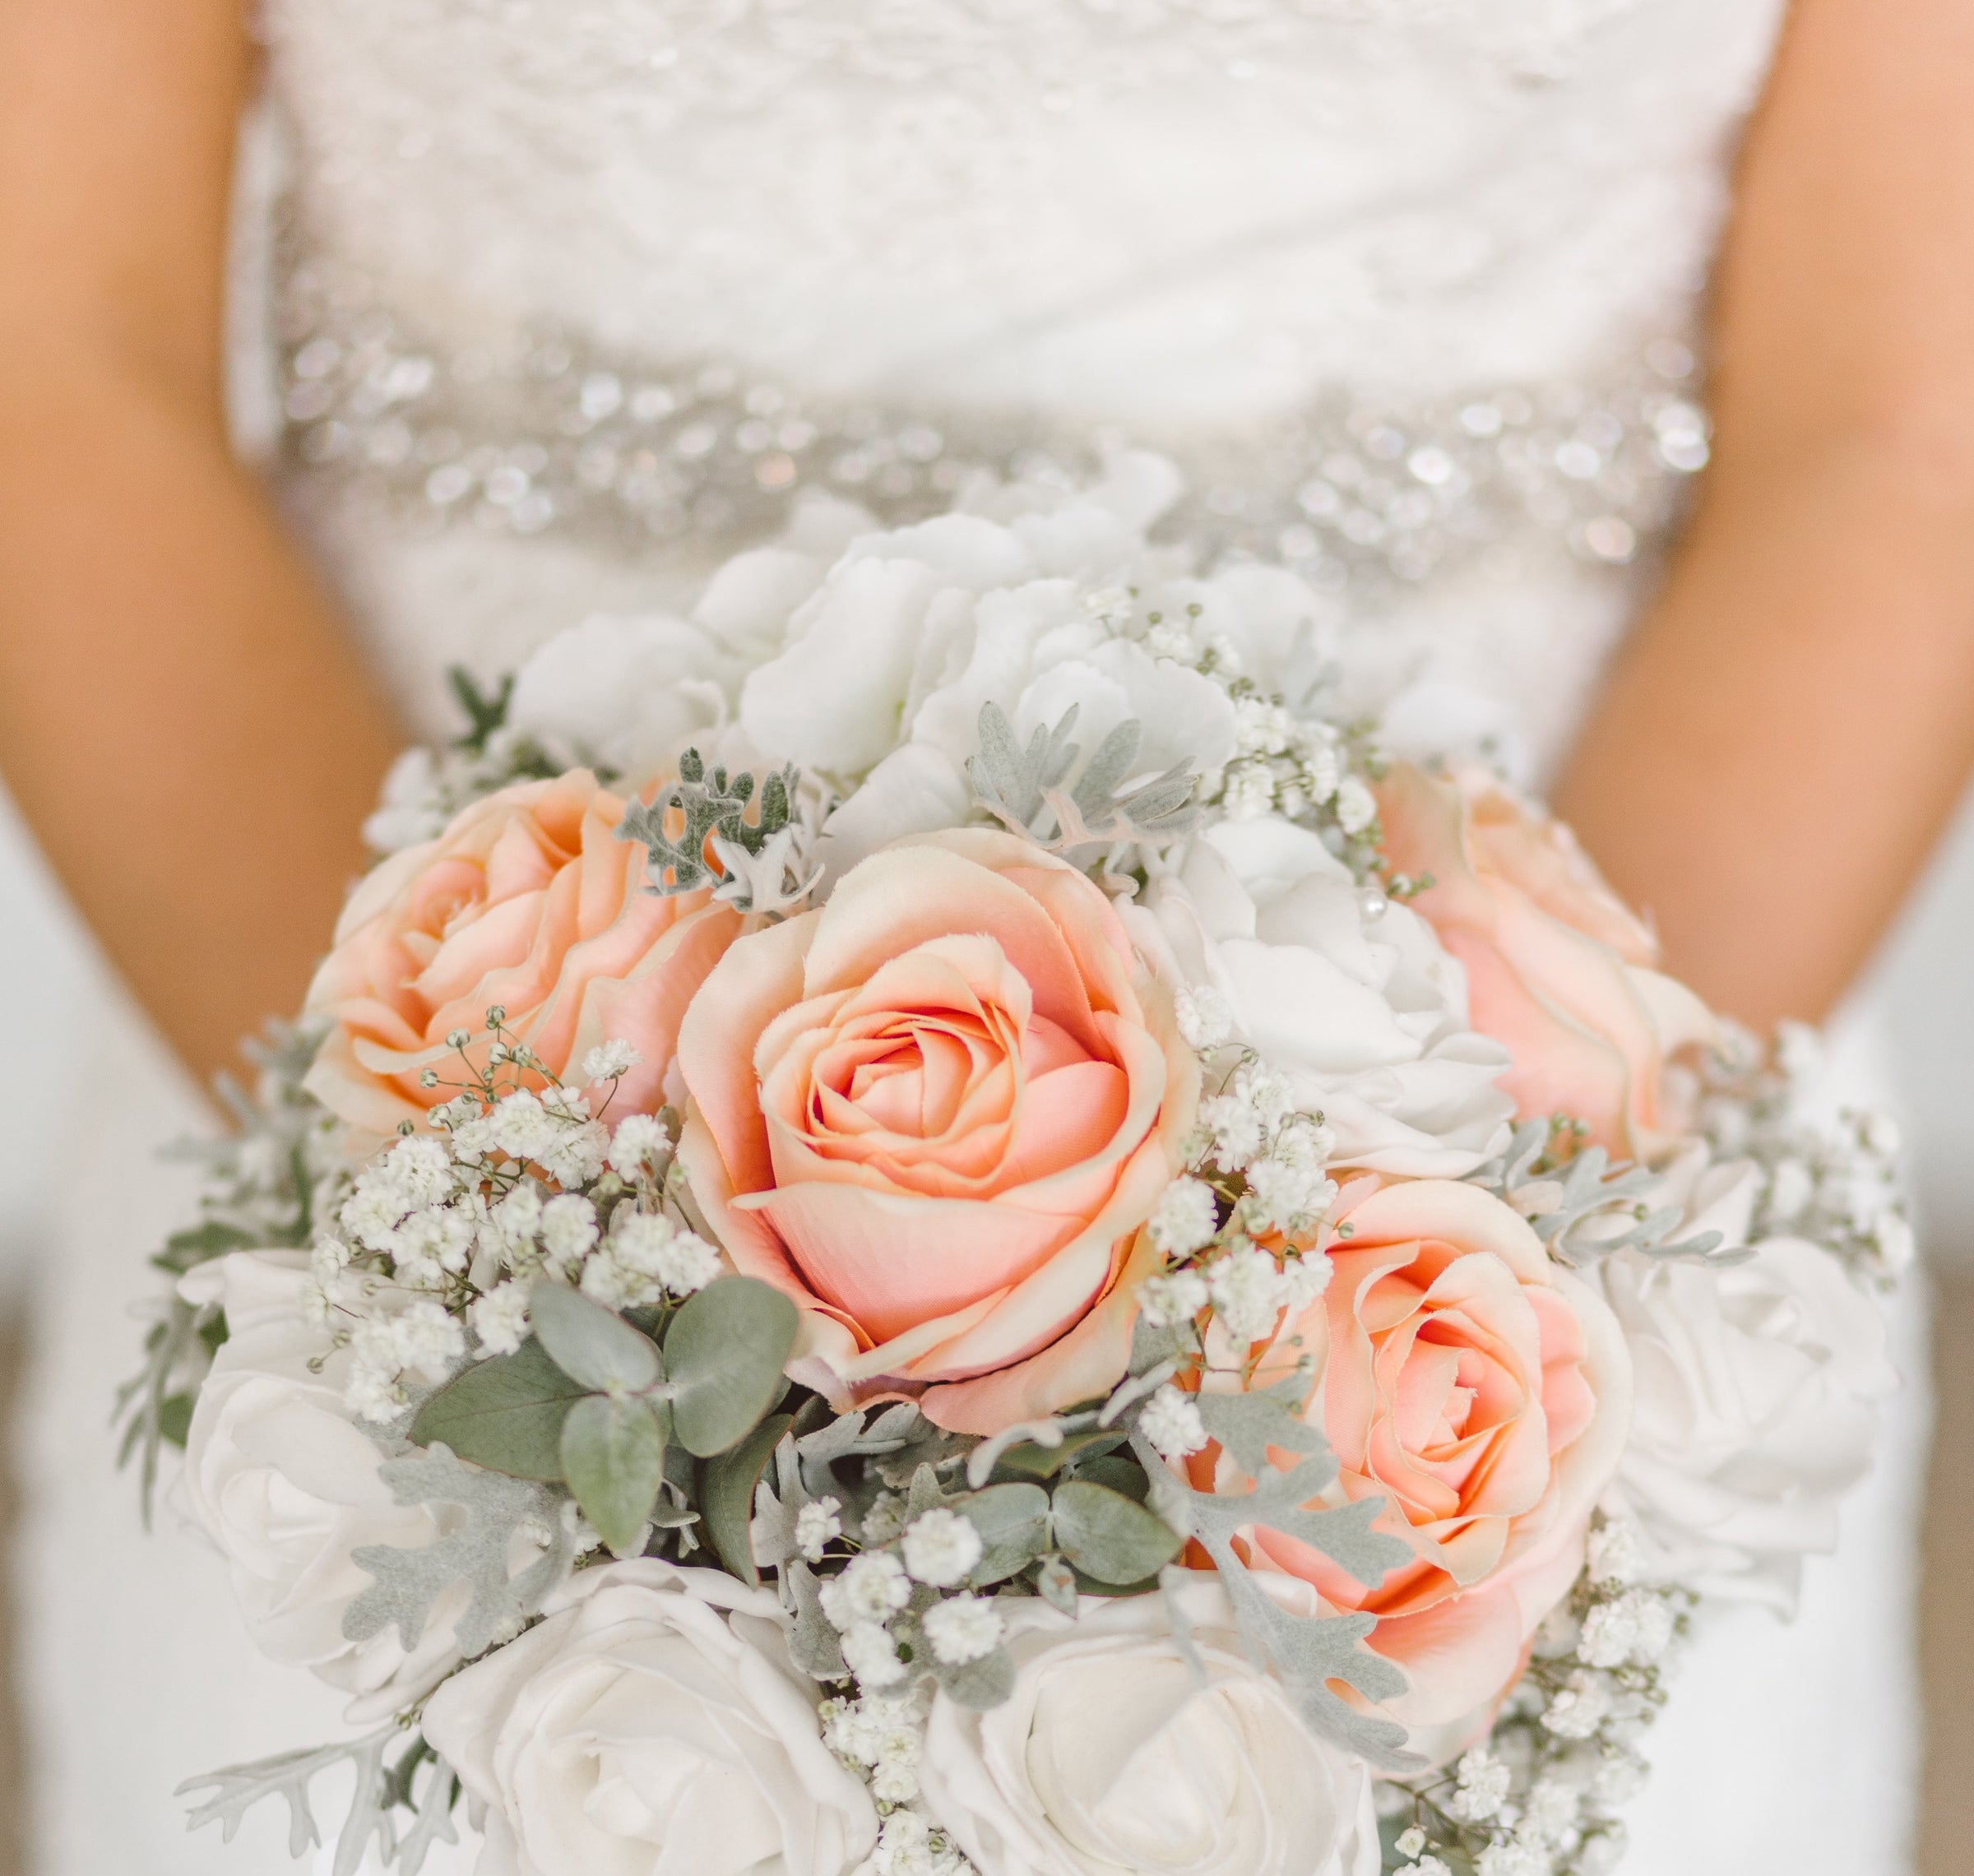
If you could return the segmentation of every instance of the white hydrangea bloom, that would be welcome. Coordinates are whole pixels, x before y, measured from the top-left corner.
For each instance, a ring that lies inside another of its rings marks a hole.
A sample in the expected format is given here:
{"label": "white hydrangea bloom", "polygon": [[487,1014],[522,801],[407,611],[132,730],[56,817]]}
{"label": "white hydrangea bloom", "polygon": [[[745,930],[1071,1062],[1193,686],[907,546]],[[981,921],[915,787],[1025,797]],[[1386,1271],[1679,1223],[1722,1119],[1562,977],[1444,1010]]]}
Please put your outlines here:
{"label": "white hydrangea bloom", "polygon": [[985,1657],[1000,1645],[1005,1633],[1005,1622],[990,1599],[970,1593],[944,1599],[928,1610],[921,1619],[926,1638],[938,1660],[949,1665],[959,1665]]}
{"label": "white hydrangea bloom", "polygon": [[1198,1406],[1189,1395],[1169,1383],[1156,1391],[1142,1408],[1138,1426],[1160,1453],[1168,1460],[1177,1460],[1204,1448],[1209,1438]]}
{"label": "white hydrangea bloom", "polygon": [[1168,1184],[1154,1208],[1147,1227],[1152,1241],[1168,1258],[1181,1258],[1212,1243],[1218,1228],[1217,1196],[1205,1181],[1184,1175]]}
{"label": "white hydrangea bloom", "polygon": [[984,1547],[980,1535],[972,1522],[960,1513],[942,1507],[924,1512],[904,1530],[901,1544],[905,1568],[916,1581],[934,1587],[948,1588],[962,1582],[980,1559]]}

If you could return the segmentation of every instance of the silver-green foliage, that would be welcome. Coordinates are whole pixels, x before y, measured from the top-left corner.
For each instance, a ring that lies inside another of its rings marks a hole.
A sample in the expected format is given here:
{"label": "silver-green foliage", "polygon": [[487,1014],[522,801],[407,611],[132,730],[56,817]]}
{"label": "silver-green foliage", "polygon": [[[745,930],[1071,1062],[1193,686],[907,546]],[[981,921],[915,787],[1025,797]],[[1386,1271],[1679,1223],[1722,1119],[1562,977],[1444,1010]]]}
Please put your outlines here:
{"label": "silver-green foliage", "polygon": [[[620,839],[642,844],[647,848],[650,889],[665,896],[686,892],[715,882],[718,877],[705,856],[708,840],[727,841],[750,855],[758,855],[790,824],[798,775],[792,767],[770,772],[760,783],[750,771],[730,775],[722,765],[708,771],[698,751],[688,748],[680,758],[679,779],[662,789],[651,804],[633,800],[616,831]],[[668,831],[668,823],[676,815],[682,828],[676,837]]]}
{"label": "silver-green foliage", "polygon": [[141,1503],[147,1525],[164,1446],[183,1446],[197,1392],[227,1331],[217,1304],[192,1305],[178,1294],[177,1281],[198,1266],[240,1249],[304,1246],[323,1211],[322,1189],[336,1174],[339,1125],[301,1086],[320,1044],[318,1028],[270,1021],[262,1036],[242,1044],[242,1054],[255,1071],[251,1088],[222,1072],[215,1088],[236,1125],[220,1138],[184,1143],[174,1152],[202,1162],[207,1182],[199,1222],[172,1234],[151,1262],[171,1283],[157,1303],[146,1340],[143,1369],[118,1391],[114,1410],[123,1426],[119,1463],[139,1462]]}
{"label": "silver-green foliage", "polygon": [[1525,1122],[1515,1130],[1506,1153],[1471,1177],[1522,1211],[1552,1253],[1572,1265],[1593,1264],[1620,1251],[1631,1250],[1656,1259],[1703,1259],[1723,1266],[1743,1261],[1752,1253],[1745,1249],[1722,1250],[1721,1234],[1709,1230],[1674,1242],[1684,1216],[1678,1205],[1655,1205],[1665,1190],[1663,1179],[1643,1167],[1626,1165],[1614,1171],[1605,1148],[1588,1146],[1555,1164],[1557,1123],[1539,1119]]}
{"label": "silver-green foliage", "polygon": [[1008,716],[995,702],[983,703],[978,721],[980,749],[966,767],[980,804],[1006,825],[1054,850],[1068,851],[1122,842],[1164,843],[1189,832],[1198,824],[1197,780],[1181,762],[1134,787],[1119,790],[1134,771],[1142,742],[1142,725],[1133,718],[1114,726],[1092,752],[1073,787],[1063,787],[1082,750],[1071,739],[1079,710],[1073,705],[1052,729],[1037,725],[1025,748],[1017,743]]}
{"label": "silver-green foliage", "polygon": [[[188,1829],[219,1822],[224,1841],[231,1841],[248,1811],[266,1800],[279,1800],[287,1804],[290,1817],[290,1855],[299,1859],[326,1841],[317,1815],[313,1787],[318,1776],[348,1767],[354,1776],[350,1800],[336,1833],[331,1876],[355,1876],[373,1844],[379,1863],[396,1866],[403,1876],[416,1876],[433,1843],[458,1841],[452,1815],[460,1788],[454,1771],[415,1733],[396,1763],[388,1762],[391,1747],[408,1735],[395,1721],[355,1741],[294,1751],[207,1773],[178,1787],[178,1795],[211,1790],[190,1814]],[[408,1830],[399,1819],[401,1810],[411,1813]]]}
{"label": "silver-green foliage", "polygon": [[[395,1626],[406,1650],[418,1647],[439,1599],[462,1580],[470,1586],[470,1601],[456,1626],[457,1646],[468,1660],[518,1633],[567,1575],[574,1561],[575,1538],[562,1496],[549,1485],[466,1465],[441,1444],[385,1461],[379,1475],[399,1504],[456,1507],[466,1515],[458,1528],[414,1548],[371,1545],[354,1550],[352,1561],[376,1580],[345,1610],[345,1638],[359,1644]],[[511,1573],[510,1560],[517,1537],[533,1540],[543,1554],[517,1573]]]}
{"label": "silver-green foliage", "polygon": [[710,1458],[741,1443],[772,1408],[796,1332],[796,1311],[785,1296],[758,1280],[727,1276],[661,1314],[651,1335],[566,1285],[540,1283],[530,1299],[535,1336],[513,1355],[494,1356],[470,1367],[426,1401],[412,1423],[411,1437],[423,1446],[443,1441],[459,1457],[499,1474],[568,1485],[584,1515],[617,1556],[637,1554],[666,1483],[666,1448],[674,1441],[694,1458]]}

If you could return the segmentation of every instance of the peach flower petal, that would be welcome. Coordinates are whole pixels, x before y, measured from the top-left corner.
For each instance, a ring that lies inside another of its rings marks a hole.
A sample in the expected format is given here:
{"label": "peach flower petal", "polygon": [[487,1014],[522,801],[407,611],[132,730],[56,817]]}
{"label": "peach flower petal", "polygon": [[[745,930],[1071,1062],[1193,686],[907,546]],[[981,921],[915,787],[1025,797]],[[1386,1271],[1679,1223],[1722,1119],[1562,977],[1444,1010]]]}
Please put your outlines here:
{"label": "peach flower petal", "polygon": [[1096,1393],[1123,1375],[1142,1264],[1128,1250],[1175,1170],[1197,1100],[1198,1064],[1176,1036],[1168,998],[1142,971],[1107,899],[1088,879],[1025,841],[987,830],[966,830],[897,842],[846,873],[823,909],[742,938],[716,966],[682,1026],[677,1056],[689,1105],[679,1157],[707,1220],[739,1269],[777,1284],[804,1312],[795,1373],[841,1401],[887,1390],[921,1393],[932,1415],[992,1413],[994,1401],[1069,1400],[1065,1386]]}
{"label": "peach flower petal", "polygon": [[307,1085],[327,1106],[361,1133],[387,1137],[405,1119],[423,1125],[433,1095],[418,1082],[420,1072],[451,1057],[446,1035],[461,1028],[484,1050],[486,1009],[504,1006],[509,1031],[565,1080],[591,1046],[613,1037],[631,1043],[644,1058],[616,1090],[616,1112],[656,1109],[684,1010],[698,984],[740,928],[738,916],[703,893],[663,898],[644,889],[644,849],[615,837],[625,804],[579,770],[552,780],[515,785],[466,808],[437,839],[392,856],[357,887],[338,924],[336,946],[311,985],[308,1010],[334,1018]]}

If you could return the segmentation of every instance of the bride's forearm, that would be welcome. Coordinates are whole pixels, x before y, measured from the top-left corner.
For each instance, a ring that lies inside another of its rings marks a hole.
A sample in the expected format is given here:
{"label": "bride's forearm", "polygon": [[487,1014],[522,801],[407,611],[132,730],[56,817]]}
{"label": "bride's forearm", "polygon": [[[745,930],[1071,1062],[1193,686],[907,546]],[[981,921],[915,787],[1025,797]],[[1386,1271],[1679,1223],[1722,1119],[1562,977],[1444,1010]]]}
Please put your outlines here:
{"label": "bride's forearm", "polygon": [[0,761],[10,787],[77,905],[169,1040],[197,1072],[211,1071],[266,1014],[294,1008],[360,857],[359,829],[396,740],[394,729],[331,609],[218,434],[145,384],[81,364],[28,384],[0,375]]}
{"label": "bride's forearm", "polygon": [[1624,655],[1563,777],[1557,802],[1620,889],[1655,917],[1673,968],[1720,1007],[1753,1024],[1824,1014],[1866,959],[1953,809],[1974,755],[1974,479],[1936,470],[1920,442],[1859,438],[1736,490],[1721,489],[1702,512],[1657,603]]}
{"label": "bride's forearm", "polygon": [[1725,1008],[1751,1021],[1823,1014],[1870,953],[1953,808],[1974,758],[1974,18],[1962,0],[1797,0],[1770,91],[1750,135],[1721,276],[1716,332],[1717,447],[1703,505],[1666,582],[1584,730],[1557,799],[1617,885],[1657,915],[1671,965]]}
{"label": "bride's forearm", "polygon": [[359,855],[359,827],[396,737],[340,622],[253,478],[231,459],[224,435],[219,380],[221,284],[234,127],[251,63],[241,0],[11,0],[0,8],[0,770],[82,911],[171,1041],[195,1070],[209,1071],[267,1013],[294,1007]]}

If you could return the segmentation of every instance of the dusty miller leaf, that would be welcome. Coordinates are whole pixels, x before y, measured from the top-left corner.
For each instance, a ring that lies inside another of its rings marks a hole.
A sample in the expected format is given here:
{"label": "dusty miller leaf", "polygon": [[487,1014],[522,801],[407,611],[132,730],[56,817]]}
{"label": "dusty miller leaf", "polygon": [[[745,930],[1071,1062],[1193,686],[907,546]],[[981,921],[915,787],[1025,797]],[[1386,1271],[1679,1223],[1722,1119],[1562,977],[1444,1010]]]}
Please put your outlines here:
{"label": "dusty miller leaf", "polygon": [[1259,1478],[1269,1467],[1268,1448],[1272,1447],[1304,1455],[1315,1455],[1326,1450],[1323,1434],[1304,1419],[1303,1410],[1309,1386],[1309,1377],[1299,1373],[1267,1389],[1247,1393],[1225,1393],[1202,1389],[1193,1397],[1207,1432],[1249,1476]]}
{"label": "dusty miller leaf", "polygon": [[1073,705],[1052,729],[1037,725],[1025,748],[1017,743],[1010,722],[997,703],[984,702],[978,718],[979,753],[966,766],[980,804],[1006,825],[1054,850],[1063,851],[1131,840],[1161,842],[1189,831],[1199,818],[1193,800],[1198,780],[1180,764],[1121,794],[1116,792],[1132,772],[1142,742],[1142,726],[1135,718],[1119,724],[1098,744],[1073,788],[1061,786],[1081,751],[1070,739],[1079,712]]}
{"label": "dusty miller leaf", "polygon": [[[646,846],[650,890],[665,896],[691,891],[717,878],[707,859],[707,843],[716,837],[755,856],[789,824],[798,774],[791,766],[770,773],[760,785],[757,819],[751,825],[745,817],[756,793],[756,776],[745,771],[730,776],[724,766],[715,766],[709,776],[699,752],[689,748],[679,759],[679,778],[663,789],[650,805],[633,799],[616,831],[618,838]],[[676,814],[682,829],[675,839],[667,831],[668,822]]]}
{"label": "dusty miller leaf", "polygon": [[[1709,1230],[1679,1242],[1670,1242],[1684,1216],[1679,1206],[1652,1206],[1665,1188],[1661,1177],[1635,1165],[1611,1171],[1608,1153],[1601,1146],[1586,1148],[1559,1170],[1537,1170],[1552,1137],[1549,1122],[1534,1119],[1517,1128],[1505,1153],[1472,1175],[1476,1182],[1522,1211],[1517,1197],[1541,1188],[1541,1208],[1527,1221],[1552,1253],[1573,1265],[1592,1264],[1620,1251],[1633,1250],[1656,1260],[1689,1259],[1724,1267],[1745,1261],[1754,1252],[1747,1247],[1722,1251],[1721,1234]],[[1627,1211],[1633,1221],[1620,1225]]]}
{"label": "dusty miller leaf", "polygon": [[[377,1580],[351,1602],[344,1616],[343,1633],[350,1642],[364,1642],[394,1625],[407,1650],[417,1647],[438,1598],[457,1581],[468,1581],[473,1596],[456,1630],[459,1647],[468,1659],[510,1637],[538,1610],[573,1563],[574,1542],[562,1512],[566,1498],[547,1485],[469,1466],[441,1445],[385,1461],[379,1474],[399,1504],[456,1505],[468,1514],[462,1527],[418,1547],[367,1546],[353,1552],[353,1561]],[[512,1544],[525,1526],[549,1541],[545,1554],[517,1574],[509,1575]]]}
{"label": "dusty miller leaf", "polygon": [[789,1642],[791,1659],[813,1679],[826,1681],[841,1679],[847,1675],[837,1633],[822,1611],[815,1576],[804,1560],[795,1557],[783,1565],[779,1574],[785,1601],[792,1603],[795,1619]]}
{"label": "dusty miller leaf", "polygon": [[459,1795],[459,1781],[452,1767],[443,1758],[433,1753],[424,1793],[418,1803],[415,1819],[400,1846],[397,1860],[401,1876],[418,1876],[429,1851],[436,1843],[456,1844],[460,1839],[452,1816]]}
{"label": "dusty miller leaf", "polygon": [[980,804],[1014,831],[1031,835],[1046,809],[1045,793],[1063,780],[1079,749],[1069,739],[1079,711],[1073,705],[1053,730],[1037,725],[1025,750],[1017,743],[1010,721],[998,705],[990,701],[983,704],[978,718],[979,753],[966,762],[966,771]]}
{"label": "dusty miller leaf", "polygon": [[1327,1684],[1341,1680],[1370,1701],[1387,1700],[1404,1691],[1407,1683],[1402,1672],[1361,1644],[1374,1624],[1369,1616],[1303,1617],[1283,1610],[1254,1582],[1233,1546],[1236,1532],[1258,1525],[1283,1531],[1322,1550],[1357,1580],[1373,1585],[1411,1554],[1405,1545],[1368,1528],[1383,1506],[1380,1500],[1363,1500],[1336,1510],[1309,1508],[1337,1470],[1326,1446],[1285,1474],[1267,1467],[1250,1494],[1223,1496],[1193,1491],[1175,1478],[1141,1434],[1133,1433],[1133,1447],[1147,1469],[1154,1507],[1170,1525],[1198,1540],[1219,1573],[1249,1657],[1281,1681],[1307,1725],[1387,1770],[1411,1772],[1424,1763],[1406,1750],[1406,1730],[1397,1723],[1356,1711]]}
{"label": "dusty miller leaf", "polygon": [[323,1842],[310,1789],[316,1776],[345,1764],[354,1767],[354,1784],[348,1812],[338,1832],[332,1876],[355,1876],[369,1843],[376,1841],[381,1862],[390,1863],[397,1850],[395,1820],[391,1814],[390,1776],[383,1764],[387,1747],[402,1734],[395,1722],[355,1741],[290,1752],[204,1774],[178,1787],[178,1796],[212,1786],[213,1793],[193,1808],[188,1827],[195,1830],[213,1821],[221,1823],[223,1842],[232,1841],[247,1811],[266,1799],[280,1798],[290,1810],[290,1855],[299,1859]]}

